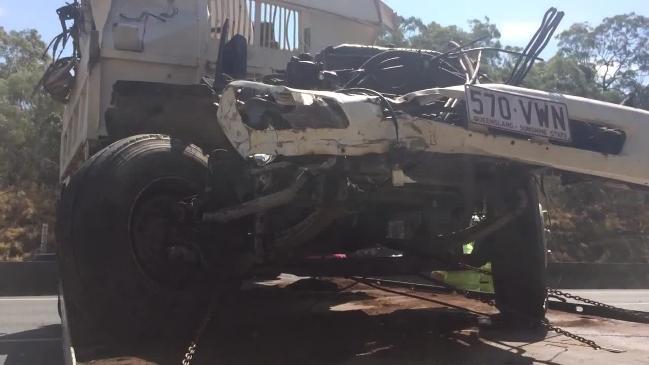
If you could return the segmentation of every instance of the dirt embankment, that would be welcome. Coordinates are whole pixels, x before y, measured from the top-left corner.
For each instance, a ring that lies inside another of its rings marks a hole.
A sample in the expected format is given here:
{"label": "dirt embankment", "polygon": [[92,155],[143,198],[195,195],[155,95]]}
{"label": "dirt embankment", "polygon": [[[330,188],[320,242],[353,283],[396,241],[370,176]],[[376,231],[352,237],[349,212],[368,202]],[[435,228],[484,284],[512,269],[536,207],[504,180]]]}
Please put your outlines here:
{"label": "dirt embankment", "polygon": [[545,178],[546,200],[541,196],[541,202],[549,211],[552,224],[548,247],[552,252],[550,260],[556,262],[632,263],[649,263],[649,192],[637,191],[607,185],[600,182],[590,182],[561,186],[558,178]]}

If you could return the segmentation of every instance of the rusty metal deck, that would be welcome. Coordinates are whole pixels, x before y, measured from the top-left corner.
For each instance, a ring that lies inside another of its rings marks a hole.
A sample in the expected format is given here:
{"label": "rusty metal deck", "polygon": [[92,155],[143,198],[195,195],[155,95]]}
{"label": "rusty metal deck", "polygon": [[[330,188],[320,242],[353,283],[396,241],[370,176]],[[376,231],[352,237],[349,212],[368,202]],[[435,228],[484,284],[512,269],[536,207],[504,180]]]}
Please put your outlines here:
{"label": "rusty metal deck", "polygon": [[[566,337],[541,331],[494,330],[478,327],[478,319],[495,311],[490,306],[455,295],[432,293],[418,290],[394,289],[423,297],[419,299],[388,293],[360,284],[342,291],[352,281],[338,280],[306,285],[293,284],[295,277],[285,276],[280,280],[249,285],[223,310],[202,342],[194,364],[373,364],[607,364],[649,364],[649,325],[550,311],[548,317],[552,323],[572,332],[597,341],[600,345],[625,351],[617,354],[601,350],[597,351]],[[185,344],[160,344],[150,348],[137,347],[137,354],[126,350],[119,353],[120,357],[91,362],[95,364],[129,364],[133,363],[180,364]],[[453,309],[427,299],[467,308],[472,312]]]}

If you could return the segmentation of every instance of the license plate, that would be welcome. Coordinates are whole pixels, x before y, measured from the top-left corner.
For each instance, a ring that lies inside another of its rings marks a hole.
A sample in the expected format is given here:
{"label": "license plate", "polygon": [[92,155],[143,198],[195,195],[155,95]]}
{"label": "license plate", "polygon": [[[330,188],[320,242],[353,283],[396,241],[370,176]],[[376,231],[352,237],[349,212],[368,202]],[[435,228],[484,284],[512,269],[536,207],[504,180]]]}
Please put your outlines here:
{"label": "license plate", "polygon": [[497,91],[472,85],[466,85],[465,91],[469,120],[472,123],[529,136],[536,136],[564,142],[570,142],[571,138],[568,112],[565,104],[538,98],[532,98],[512,93]]}

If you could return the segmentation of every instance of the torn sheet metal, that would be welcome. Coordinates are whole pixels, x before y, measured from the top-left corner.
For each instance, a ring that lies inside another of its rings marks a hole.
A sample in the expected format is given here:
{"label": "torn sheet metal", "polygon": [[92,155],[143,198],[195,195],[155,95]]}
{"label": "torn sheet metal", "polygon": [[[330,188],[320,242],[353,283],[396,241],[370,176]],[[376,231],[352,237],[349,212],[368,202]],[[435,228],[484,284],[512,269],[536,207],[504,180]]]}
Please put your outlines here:
{"label": "torn sheet metal", "polygon": [[[388,119],[375,97],[363,95],[350,95],[336,92],[301,90],[244,81],[235,81],[224,90],[218,115],[218,122],[233,146],[243,156],[262,154],[289,156],[320,155],[356,156],[387,153],[396,146],[412,151],[448,154],[462,154],[495,157],[534,165],[551,167],[561,170],[597,176],[645,186],[649,186],[649,166],[643,160],[649,153],[649,146],[640,136],[649,135],[649,112],[585,99],[502,85],[482,85],[487,88],[502,89],[564,101],[570,110],[571,118],[597,118],[615,127],[619,127],[631,132],[620,155],[610,155],[559,145],[522,137],[491,133],[487,130],[478,131],[432,119],[428,119],[398,112],[398,134],[393,122]],[[350,123],[346,128],[300,128],[278,129],[271,127],[259,130],[252,128],[244,123],[239,105],[238,96],[245,90],[271,95],[278,104],[291,106],[308,103],[319,98],[326,98],[335,102]],[[465,98],[458,87],[426,90],[404,96],[410,100],[442,97]]]}

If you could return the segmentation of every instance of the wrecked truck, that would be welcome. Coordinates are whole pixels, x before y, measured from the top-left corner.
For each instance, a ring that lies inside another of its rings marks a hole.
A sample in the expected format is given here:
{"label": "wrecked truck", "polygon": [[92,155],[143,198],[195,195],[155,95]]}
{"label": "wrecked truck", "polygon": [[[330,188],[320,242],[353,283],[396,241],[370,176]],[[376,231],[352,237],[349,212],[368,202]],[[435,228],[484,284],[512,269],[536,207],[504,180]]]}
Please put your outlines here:
{"label": "wrecked truck", "polygon": [[[61,153],[62,192],[58,212],[57,234],[64,306],[73,344],[87,344],[102,336],[139,339],[167,335],[190,337],[213,300],[236,288],[242,279],[286,272],[318,276],[370,276],[429,273],[433,270],[492,264],[496,305],[504,318],[543,319],[546,300],[546,248],[536,174],[545,170],[603,178],[638,187],[649,185],[649,166],[642,161],[649,151],[643,137],[649,134],[649,112],[568,95],[527,89],[519,86],[564,15],[551,8],[529,46],[522,52],[507,84],[493,84],[481,69],[482,54],[499,51],[470,44],[451,44],[445,50],[416,50],[373,46],[383,29],[397,24],[392,11],[380,1],[317,1],[85,0],[60,9],[64,40],[70,39],[75,49],[72,56],[55,62],[42,82],[44,87],[66,103]],[[465,256],[461,246],[474,241],[475,251]]]}

